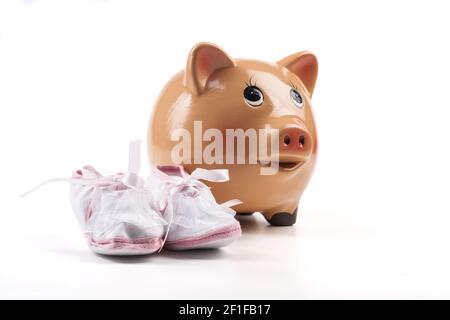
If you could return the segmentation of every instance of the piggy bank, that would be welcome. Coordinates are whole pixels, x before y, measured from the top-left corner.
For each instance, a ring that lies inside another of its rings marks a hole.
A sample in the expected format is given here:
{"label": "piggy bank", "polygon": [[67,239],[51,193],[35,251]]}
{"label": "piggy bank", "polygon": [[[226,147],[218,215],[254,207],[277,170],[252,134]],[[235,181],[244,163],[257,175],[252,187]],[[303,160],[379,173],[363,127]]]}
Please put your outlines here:
{"label": "piggy bank", "polygon": [[152,165],[181,164],[188,173],[197,168],[214,169],[223,168],[229,170],[230,180],[224,183],[207,183],[218,203],[237,198],[243,202],[234,208],[238,214],[251,214],[259,211],[271,225],[288,226],[296,222],[299,201],[313,173],[317,156],[317,137],[311,104],[311,100],[318,72],[317,58],[311,53],[303,51],[288,56],[275,63],[268,63],[255,60],[233,59],[218,46],[208,43],[199,43],[189,52],[186,68],[177,74],[166,84],[155,104],[151,118],[148,134],[149,158]]}

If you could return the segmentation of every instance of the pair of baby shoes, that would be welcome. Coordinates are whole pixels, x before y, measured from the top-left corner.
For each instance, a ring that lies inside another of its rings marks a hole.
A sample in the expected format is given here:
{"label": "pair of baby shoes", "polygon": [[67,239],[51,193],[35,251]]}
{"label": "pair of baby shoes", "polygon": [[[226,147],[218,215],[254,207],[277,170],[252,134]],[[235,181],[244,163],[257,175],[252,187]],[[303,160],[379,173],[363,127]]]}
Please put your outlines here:
{"label": "pair of baby shoes", "polygon": [[138,141],[130,144],[130,162],[128,171],[104,177],[90,165],[74,172],[71,179],[63,179],[70,183],[70,196],[72,208],[85,235],[89,246],[94,252],[107,255],[140,255],[158,252],[163,248],[174,250],[182,250],[202,248],[218,248],[229,244],[241,235],[240,223],[234,218],[235,213],[230,207],[240,203],[238,199],[222,204],[217,204],[209,188],[198,180],[205,180],[213,182],[228,181],[228,170],[208,170],[199,168],[189,174],[180,166],[171,165],[153,167],[147,180],[139,176],[140,145]]}

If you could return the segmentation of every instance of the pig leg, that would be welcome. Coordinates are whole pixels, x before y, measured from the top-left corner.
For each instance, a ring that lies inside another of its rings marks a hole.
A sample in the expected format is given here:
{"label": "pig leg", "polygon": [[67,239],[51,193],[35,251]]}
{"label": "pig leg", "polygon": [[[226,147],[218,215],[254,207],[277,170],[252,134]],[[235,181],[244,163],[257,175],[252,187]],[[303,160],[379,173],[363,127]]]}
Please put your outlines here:
{"label": "pig leg", "polygon": [[254,214],[254,212],[238,212],[237,215],[244,216],[250,216]]}
{"label": "pig leg", "polygon": [[278,212],[271,214],[267,213],[263,213],[264,216],[269,223],[274,226],[291,226],[296,223],[297,213],[297,209],[299,208],[296,208],[293,213],[285,212]]}

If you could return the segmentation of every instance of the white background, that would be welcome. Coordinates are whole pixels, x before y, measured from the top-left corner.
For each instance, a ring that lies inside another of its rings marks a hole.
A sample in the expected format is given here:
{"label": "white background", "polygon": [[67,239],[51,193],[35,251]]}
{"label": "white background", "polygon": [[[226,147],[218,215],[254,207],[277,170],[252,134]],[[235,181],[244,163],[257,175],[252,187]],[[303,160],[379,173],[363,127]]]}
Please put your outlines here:
{"label": "white background", "polygon": [[[0,298],[431,298],[450,298],[450,151],[450,43],[450,9],[448,1],[219,1],[23,1],[0,2],[0,195]],[[48,178],[69,176],[72,170],[88,163],[108,172],[126,169],[128,140],[145,137],[152,105],[165,82],[185,65],[188,50],[200,40],[218,43],[232,56],[274,61],[294,52],[307,49],[317,54],[320,68],[313,104],[320,137],[320,155],[314,176],[301,203],[298,223],[293,228],[272,228],[259,217],[242,220],[244,235],[240,240],[222,250],[181,253],[170,253],[140,258],[107,258],[90,253],[72,215],[65,183],[50,185],[23,199],[18,198],[19,194]]]}

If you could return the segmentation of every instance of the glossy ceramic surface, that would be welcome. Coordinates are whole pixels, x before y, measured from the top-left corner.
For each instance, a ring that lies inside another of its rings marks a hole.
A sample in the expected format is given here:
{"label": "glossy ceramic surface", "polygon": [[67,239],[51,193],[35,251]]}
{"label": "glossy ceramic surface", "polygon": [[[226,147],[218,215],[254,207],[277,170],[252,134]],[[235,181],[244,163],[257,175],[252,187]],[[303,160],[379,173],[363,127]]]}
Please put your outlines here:
{"label": "glossy ceramic surface", "polygon": [[[230,182],[210,185],[218,203],[234,198],[241,199],[244,203],[234,208],[241,214],[257,211],[262,213],[272,225],[291,225],[295,222],[299,201],[312,175],[317,157],[317,135],[311,105],[311,100],[318,72],[317,58],[309,52],[295,53],[275,63],[269,63],[253,60],[245,60],[233,59],[217,46],[209,43],[199,43],[190,51],[186,68],[174,76],[163,89],[156,103],[150,122],[148,134],[149,159],[153,165],[173,163],[171,156],[172,149],[180,142],[171,140],[171,133],[178,128],[184,128],[194,133],[194,121],[202,120],[202,131],[211,128],[216,128],[225,134],[226,129],[264,129],[267,124],[279,130],[279,171],[273,175],[261,175],[261,163],[253,164],[193,164],[195,151],[191,152],[191,164],[183,164],[188,172],[200,167],[209,169],[218,168],[230,169]],[[259,105],[253,106],[246,100],[245,91],[249,87],[256,87],[263,98]],[[210,142],[201,142],[203,149]],[[253,152],[246,145],[246,153]],[[227,150],[224,147],[223,154],[225,160]]]}

